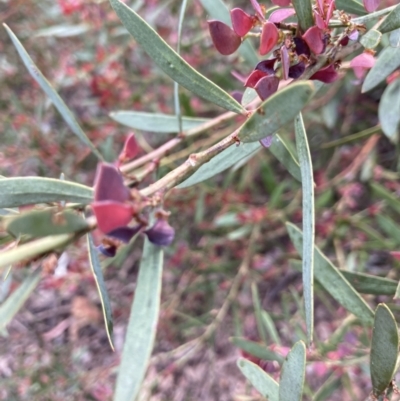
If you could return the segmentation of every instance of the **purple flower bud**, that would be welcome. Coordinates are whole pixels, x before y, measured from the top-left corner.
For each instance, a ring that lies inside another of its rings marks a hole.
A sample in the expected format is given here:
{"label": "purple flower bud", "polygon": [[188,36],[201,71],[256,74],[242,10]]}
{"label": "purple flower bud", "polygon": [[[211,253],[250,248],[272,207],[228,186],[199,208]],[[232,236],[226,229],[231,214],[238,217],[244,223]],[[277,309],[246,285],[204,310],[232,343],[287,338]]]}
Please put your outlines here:
{"label": "purple flower bud", "polygon": [[114,257],[116,254],[116,247],[112,245],[104,246],[103,244],[99,244],[101,245],[97,246],[97,250],[102,254],[107,257]]}
{"label": "purple flower bud", "polygon": [[279,78],[278,78],[274,75],[270,75],[262,78],[258,81],[254,88],[262,101],[264,101],[278,90],[279,82]]}
{"label": "purple flower bud", "polygon": [[294,37],[293,40],[295,44],[295,50],[298,56],[299,55],[304,55],[307,57],[309,57],[311,53],[310,54],[310,49],[305,41],[305,40],[300,37]]}
{"label": "purple flower bud", "polygon": [[241,37],[245,36],[250,30],[252,28],[253,24],[253,18],[242,10],[243,9],[237,8],[235,8],[230,11],[233,30]]}
{"label": "purple flower bud", "polygon": [[304,72],[306,67],[304,63],[305,62],[300,62],[294,65],[289,68],[289,77],[295,79],[299,78]]}
{"label": "purple flower bud", "polygon": [[127,227],[129,226],[121,227],[120,227],[112,231],[107,233],[107,236],[109,236],[117,239],[125,243],[129,243],[132,238],[141,230],[143,226],[142,225],[138,225],[134,227]]}
{"label": "purple flower bud", "polygon": [[275,58],[271,59],[263,60],[256,65],[255,70],[258,70],[263,72],[266,74],[270,75],[275,74],[274,66],[277,59]]}
{"label": "purple flower bud", "polygon": [[129,190],[125,187],[123,182],[123,178],[119,171],[114,165],[106,163],[99,163],[97,169],[95,181],[94,186],[94,201],[108,201],[123,202],[129,199]]}
{"label": "purple flower bud", "polygon": [[259,70],[253,70],[251,74],[249,76],[244,84],[245,87],[254,88],[260,79],[266,76],[266,73],[263,72]]}
{"label": "purple flower bud", "polygon": [[171,227],[167,221],[163,219],[158,219],[154,225],[149,229],[145,231],[145,233],[151,243],[161,246],[167,246],[171,244],[173,240],[175,235],[175,231],[173,227]]}
{"label": "purple flower bud", "polygon": [[219,53],[223,55],[229,55],[235,52],[239,47],[241,43],[241,37],[227,25],[220,21],[216,20],[208,20],[210,34],[213,42],[215,46]]}

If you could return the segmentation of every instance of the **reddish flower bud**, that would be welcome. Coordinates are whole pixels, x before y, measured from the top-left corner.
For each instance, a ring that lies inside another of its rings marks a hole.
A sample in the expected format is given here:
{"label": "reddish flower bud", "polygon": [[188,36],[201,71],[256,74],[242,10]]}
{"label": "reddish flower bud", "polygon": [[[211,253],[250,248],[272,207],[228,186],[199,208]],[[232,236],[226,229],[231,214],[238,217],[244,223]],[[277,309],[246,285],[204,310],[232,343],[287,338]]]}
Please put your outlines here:
{"label": "reddish flower bud", "polygon": [[223,55],[229,55],[235,52],[239,47],[241,43],[241,37],[227,25],[220,21],[216,20],[208,20],[210,34],[213,42],[217,50]]}
{"label": "reddish flower bud", "polygon": [[99,163],[97,169],[95,181],[94,186],[94,200],[99,201],[110,200],[118,202],[123,202],[129,199],[129,190],[125,187],[123,182],[123,178],[118,169],[113,165],[106,163]]}
{"label": "reddish flower bud", "polygon": [[291,0],[271,0],[273,4],[283,7],[290,5]]}
{"label": "reddish flower bud", "polygon": [[262,78],[266,76],[266,73],[262,71],[258,70],[253,70],[251,74],[249,76],[244,84],[245,88],[246,87],[254,88],[258,81]]}
{"label": "reddish flower bud", "polygon": [[245,36],[250,30],[252,28],[253,24],[253,18],[242,10],[243,9],[237,8],[233,8],[230,12],[233,30],[241,37]]}
{"label": "reddish flower bud", "polygon": [[355,74],[358,79],[362,79],[366,73],[368,69],[372,68],[373,67],[375,63],[375,59],[373,55],[369,53],[365,52],[351,60],[350,65],[353,69]]}
{"label": "reddish flower bud", "polygon": [[290,67],[289,70],[288,76],[291,78],[296,79],[300,77],[304,72],[306,67],[304,62],[300,62]]}
{"label": "reddish flower bud", "polygon": [[373,12],[378,8],[380,1],[381,0],[363,0],[364,7],[369,13]]}
{"label": "reddish flower bud", "polygon": [[156,221],[153,227],[145,231],[145,235],[146,234],[150,242],[160,246],[167,246],[171,244],[174,238],[175,234],[175,230],[169,224],[165,219],[160,219]]}
{"label": "reddish flower bud", "polygon": [[288,50],[285,45],[283,45],[280,50],[281,50],[281,62],[283,75],[283,79],[285,80],[289,79],[288,78],[290,63],[290,58]]}
{"label": "reddish flower bud", "polygon": [[255,68],[255,70],[259,70],[269,75],[275,74],[274,66],[277,59],[276,58],[272,58],[274,59],[263,60],[258,63]]}
{"label": "reddish flower bud", "polygon": [[312,80],[318,80],[325,83],[331,83],[337,80],[338,78],[338,74],[333,64],[323,68],[318,71],[313,75],[309,78]]}
{"label": "reddish flower bud", "polygon": [[269,97],[273,94],[278,90],[279,82],[279,78],[278,78],[274,75],[268,75],[270,76],[265,76],[258,81],[254,88],[259,96],[262,101],[263,99],[263,101]]}
{"label": "reddish flower bud", "polygon": [[302,37],[306,42],[311,51],[315,54],[321,54],[324,50],[325,46],[323,33],[321,29],[316,26],[313,26],[306,31]]}
{"label": "reddish flower bud", "polygon": [[270,22],[266,22],[263,26],[260,39],[260,46],[259,51],[260,55],[265,55],[271,51],[276,45],[278,41],[279,37],[279,32],[274,23]]}
{"label": "reddish flower bud", "polygon": [[278,23],[279,23],[292,16],[296,13],[295,12],[294,8],[286,8],[282,9],[278,9],[272,12],[269,17],[268,20],[269,22]]}
{"label": "reddish flower bud", "polygon": [[103,233],[107,234],[118,228],[125,226],[131,221],[132,217],[132,206],[128,204],[125,204],[113,201],[102,201],[98,202],[93,202],[91,205],[94,213],[96,217],[98,227]]}
{"label": "reddish flower bud", "polygon": [[119,160],[122,161],[128,160],[133,158],[138,154],[140,149],[138,144],[137,143],[134,132],[133,134],[132,132],[126,139],[124,145],[124,147],[119,157]]}
{"label": "reddish flower bud", "polygon": [[144,227],[141,225],[136,225],[138,226],[130,227],[126,226],[124,227],[120,227],[112,231],[107,233],[107,236],[115,238],[125,243],[129,243],[129,241]]}

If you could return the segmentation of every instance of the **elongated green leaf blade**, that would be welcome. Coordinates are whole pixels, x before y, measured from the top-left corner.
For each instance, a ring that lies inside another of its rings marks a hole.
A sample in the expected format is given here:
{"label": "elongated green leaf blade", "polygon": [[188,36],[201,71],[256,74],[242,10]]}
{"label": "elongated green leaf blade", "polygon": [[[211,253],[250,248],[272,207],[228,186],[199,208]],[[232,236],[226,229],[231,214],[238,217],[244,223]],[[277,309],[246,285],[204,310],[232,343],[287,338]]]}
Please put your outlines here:
{"label": "elongated green leaf blade", "polygon": [[239,368],[243,374],[258,391],[269,401],[279,401],[279,386],[277,382],[258,366],[252,362],[243,358],[240,358],[237,363]]}
{"label": "elongated green leaf blade", "polygon": [[134,300],[127,329],[126,338],[117,380],[114,401],[134,401],[139,393],[140,387],[146,372],[154,343],[159,312],[161,291],[161,282],[163,258],[163,251],[161,247],[151,244],[146,237],[144,246]]}
{"label": "elongated green leaf blade", "polygon": [[377,222],[379,226],[384,232],[388,237],[396,241],[397,245],[400,245],[400,225],[396,223],[393,219],[386,215],[378,214],[376,217]]}
{"label": "elongated green leaf blade", "polygon": [[373,68],[370,70],[365,79],[362,88],[362,92],[366,92],[372,89],[383,82],[395,70],[400,67],[400,53],[397,48],[395,48],[388,46],[381,51]]}
{"label": "elongated green leaf blade", "polygon": [[305,374],[306,352],[305,344],[301,341],[296,343],[287,356],[283,364],[280,376],[279,395],[279,401],[301,401],[302,397]]}
{"label": "elongated green leaf blade", "polygon": [[375,312],[375,315],[371,347],[370,364],[371,377],[373,388],[373,392],[376,397],[382,394],[389,385],[393,378],[395,371],[397,361],[399,345],[399,339],[398,328],[394,316],[388,307],[384,304],[379,304]]}
{"label": "elongated green leaf blade", "polygon": [[233,97],[195,70],[168,45],[156,32],[153,28],[149,25],[135,12],[119,0],[110,0],[111,4],[124,26],[142,48],[163,71],[175,81],[195,94],[220,106],[228,110],[238,113],[245,113],[244,109]]}
{"label": "elongated green leaf blade", "polygon": [[0,332],[2,332],[11,321],[18,312],[35,289],[40,281],[41,273],[39,269],[29,275],[20,285],[0,306]]}
{"label": "elongated green leaf blade", "polygon": [[244,158],[256,152],[262,147],[257,141],[256,143],[242,144],[238,146],[231,146],[226,149],[214,157],[208,162],[204,164],[192,175],[187,179],[178,185],[177,188],[185,188],[196,184],[214,176],[224,171],[237,163]]}
{"label": "elongated green leaf blade", "polygon": [[[372,325],[374,313],[364,300],[355,290],[345,278],[341,272],[330,262],[317,246],[314,245],[314,273],[315,277],[330,295],[346,309],[357,317],[366,324]],[[297,227],[290,223],[286,223],[289,235],[297,251],[301,256],[303,249],[302,245],[303,241],[303,234]]]}
{"label": "elongated green leaf blade", "polygon": [[230,339],[234,345],[252,355],[264,360],[275,360],[281,364],[283,363],[284,359],[282,356],[270,350],[264,345],[238,337],[234,337]]}
{"label": "elongated green leaf blade", "polygon": [[303,32],[304,32],[309,28],[313,26],[314,26],[314,21],[311,0],[292,0],[293,7],[295,8],[299,24]]}
{"label": "elongated green leaf blade", "polygon": [[92,235],[87,233],[88,255],[91,268],[96,284],[100,298],[105,326],[106,331],[111,348],[114,350],[113,337],[113,325],[112,310],[110,301],[104,279],[101,264],[98,255],[98,251],[94,245]]}
{"label": "elongated green leaf blade", "polygon": [[397,29],[400,28],[400,4],[392,10],[387,16],[380,26],[378,28],[381,33],[386,33]]}
{"label": "elongated green leaf blade", "polygon": [[315,227],[314,194],[314,186],[312,162],[307,136],[301,113],[295,118],[295,131],[297,152],[300,164],[302,183],[303,200],[302,204],[303,226],[303,245],[302,260],[303,265],[302,270],[304,294],[305,311],[307,331],[307,338],[310,345],[313,337],[314,317],[314,249]]}
{"label": "elongated green leaf blade", "polygon": [[281,127],[287,123],[294,120],[295,117],[308,102],[312,97],[314,93],[314,85],[310,82],[297,82],[281,90],[263,102],[260,106],[242,126],[238,132],[238,138],[244,142],[252,142],[260,140],[276,132]]}
{"label": "elongated green leaf blade", "polygon": [[397,29],[391,32],[389,39],[390,46],[395,48],[399,48],[400,46],[400,28]]}
{"label": "elongated green leaf blade", "polygon": [[[230,16],[229,10],[225,3],[221,0],[199,0],[207,12],[211,19],[215,19],[225,23],[229,26],[232,26]],[[246,40],[241,45],[238,50],[241,56],[252,66],[256,65],[260,61],[250,41]]]}
{"label": "elongated green leaf blade", "polygon": [[14,216],[5,218],[3,222],[5,229],[16,238],[23,235],[28,235],[35,238],[43,237],[51,235],[67,234],[81,232],[88,229],[88,225],[85,219],[73,212],[67,210],[62,212],[58,212],[54,209],[47,209],[49,210],[31,211]]}
{"label": "elongated green leaf blade", "polygon": [[27,69],[33,78],[50,99],[65,121],[73,132],[83,143],[87,145],[96,156],[101,160],[104,159],[80,127],[73,114],[49,82],[40,71],[28,54],[19,40],[9,27],[5,24],[3,24]]}
{"label": "elongated green leaf blade", "polygon": [[395,211],[400,214],[400,202],[397,196],[396,196],[391,192],[383,186],[377,183],[372,182],[369,184],[373,192],[377,199],[384,199],[391,208]]}
{"label": "elongated green leaf blade", "polygon": [[380,42],[382,37],[382,33],[377,30],[373,29],[370,29],[366,34],[361,37],[360,42],[366,49],[373,49],[378,46]]}
{"label": "elongated green leaf blade", "polygon": [[[110,117],[119,123],[132,128],[135,129],[159,133],[168,133],[179,132],[179,123],[176,115],[170,115],[158,113],[152,113],[129,111],[119,111],[110,113]],[[189,130],[209,121],[211,119],[206,119],[186,117],[182,117],[182,127],[183,131]]]}
{"label": "elongated green leaf blade", "polygon": [[[396,144],[399,140],[400,120],[400,80],[396,79],[387,86],[381,98],[379,106],[379,118],[383,132],[388,138],[391,142]],[[399,48],[398,51],[400,53]]]}
{"label": "elongated green leaf blade", "polygon": [[354,14],[359,16],[367,14],[367,13],[361,1],[355,0],[337,0],[335,1],[336,9],[338,10],[342,10],[348,13]]}
{"label": "elongated green leaf blade", "polygon": [[0,207],[5,208],[14,207],[32,204],[64,201],[85,204],[92,202],[93,198],[93,192],[92,188],[72,182],[50,178],[36,177],[19,177],[15,178],[0,179]]}

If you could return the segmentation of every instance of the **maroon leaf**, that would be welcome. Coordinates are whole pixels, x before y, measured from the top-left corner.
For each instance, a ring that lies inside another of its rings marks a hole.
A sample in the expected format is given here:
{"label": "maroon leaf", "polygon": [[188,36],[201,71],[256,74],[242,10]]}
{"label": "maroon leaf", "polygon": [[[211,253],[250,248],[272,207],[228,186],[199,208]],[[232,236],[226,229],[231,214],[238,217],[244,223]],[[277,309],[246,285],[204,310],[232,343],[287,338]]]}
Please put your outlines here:
{"label": "maroon leaf", "polygon": [[96,217],[98,227],[103,233],[107,234],[118,228],[125,226],[131,221],[132,217],[132,205],[111,201],[101,201],[99,202],[93,202],[91,206]]}
{"label": "maroon leaf", "polygon": [[269,75],[271,76],[266,76],[260,79],[257,83],[254,88],[259,96],[262,101],[263,99],[263,101],[273,94],[278,90],[279,82],[279,78],[274,75]]}
{"label": "maroon leaf", "polygon": [[163,219],[158,219],[154,226],[147,230],[145,232],[150,242],[160,246],[167,246],[171,244],[174,238],[175,234],[175,230],[171,227],[167,221]]}
{"label": "maroon leaf", "polygon": [[253,24],[253,18],[242,10],[243,9],[237,8],[233,8],[230,12],[233,29],[236,33],[238,35],[241,37],[245,36],[250,30],[252,28]]}
{"label": "maroon leaf", "polygon": [[373,12],[378,8],[380,1],[381,0],[363,0],[364,7],[369,13]]}
{"label": "maroon leaf", "polygon": [[255,70],[259,70],[269,75],[275,73],[274,66],[277,59],[276,58],[272,58],[274,59],[263,60],[258,63],[255,68]]}
{"label": "maroon leaf", "polygon": [[260,55],[265,55],[271,51],[276,45],[278,41],[279,37],[279,32],[274,23],[268,22],[266,22],[263,26],[260,39],[260,47],[259,51]]}
{"label": "maroon leaf", "polygon": [[268,19],[269,22],[277,23],[281,22],[295,14],[295,9],[293,8],[281,8],[283,9],[278,9],[274,11],[271,13],[269,18]]}
{"label": "maroon leaf", "polygon": [[254,88],[258,81],[262,78],[266,76],[266,73],[262,71],[258,70],[253,70],[251,74],[249,76],[244,84],[245,88],[246,87]]}
{"label": "maroon leaf", "polygon": [[288,76],[291,78],[296,79],[300,77],[304,72],[306,67],[305,66],[304,62],[300,62],[290,67],[289,70]]}
{"label": "maroon leaf", "polygon": [[106,163],[99,163],[97,169],[95,181],[94,186],[94,201],[101,201],[110,200],[118,202],[123,202],[129,199],[129,190],[124,186],[123,182],[123,178],[118,169],[114,165]]}
{"label": "maroon leaf", "polygon": [[310,28],[304,33],[303,38],[306,42],[311,51],[316,54],[321,54],[324,50],[325,46],[324,42],[324,38],[322,30],[316,26],[314,26]]}
{"label": "maroon leaf", "polygon": [[337,80],[338,78],[338,74],[333,64],[323,68],[318,71],[313,75],[309,78],[312,80],[318,80],[325,83],[331,83]]}
{"label": "maroon leaf", "polygon": [[283,78],[285,80],[287,80],[289,76],[288,77],[289,72],[290,62],[290,58],[288,50],[284,44],[281,48],[281,62],[282,66]]}
{"label": "maroon leaf", "polygon": [[239,47],[241,43],[241,37],[227,25],[220,21],[216,20],[208,20],[210,34],[213,42],[217,50],[223,55],[229,55],[235,52]]}

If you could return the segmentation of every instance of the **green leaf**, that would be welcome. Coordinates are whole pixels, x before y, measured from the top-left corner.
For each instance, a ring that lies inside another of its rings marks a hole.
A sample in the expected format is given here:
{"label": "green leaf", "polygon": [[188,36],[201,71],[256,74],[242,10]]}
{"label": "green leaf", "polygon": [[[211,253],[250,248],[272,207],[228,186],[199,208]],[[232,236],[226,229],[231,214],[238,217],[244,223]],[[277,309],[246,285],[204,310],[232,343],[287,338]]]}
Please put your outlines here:
{"label": "green leaf", "polygon": [[396,48],[400,47],[400,28],[397,29],[391,32],[389,39],[390,45],[391,47],[395,47]]}
{"label": "green leaf", "polygon": [[[387,86],[381,98],[379,105],[379,118],[381,125],[382,131],[388,138],[392,143],[398,143],[399,138],[400,120],[400,79],[396,79]],[[396,50],[400,53],[399,49]]]}
{"label": "green leaf", "polygon": [[[223,22],[229,26],[232,26],[230,16],[229,10],[225,3],[221,0],[199,0],[211,18]],[[238,50],[242,57],[252,66],[256,65],[260,61],[250,41],[245,40],[241,45]]]}
{"label": "green leaf", "polygon": [[15,178],[0,179],[0,207],[6,208],[32,204],[64,201],[87,204],[93,201],[93,192],[92,188],[72,182],[50,178],[36,177],[19,177]]}
{"label": "green leaf", "polygon": [[400,28],[400,4],[390,12],[382,23],[378,28],[380,32],[385,33],[396,30],[396,29]]}
{"label": "green leaf", "polygon": [[335,1],[336,9],[338,10],[342,10],[348,13],[354,14],[357,15],[363,15],[367,14],[367,13],[361,2],[357,0],[337,0]]}
{"label": "green leaf", "polygon": [[262,314],[261,316],[262,308],[258,290],[257,285],[254,281],[251,285],[252,298],[256,320],[258,332],[260,338],[265,344],[266,342],[266,334],[264,325],[262,319]]}
{"label": "green leaf", "polygon": [[248,353],[261,359],[265,360],[269,360],[273,361],[274,360],[281,364],[285,360],[282,356],[270,350],[264,345],[237,337],[233,337],[229,339],[234,345]]}
{"label": "green leaf", "polygon": [[292,0],[293,7],[295,8],[296,13],[300,27],[304,33],[308,28],[314,26],[314,21],[311,0]]}
{"label": "green leaf", "polygon": [[93,239],[91,234],[87,234],[88,254],[91,268],[96,284],[100,298],[102,308],[106,331],[111,348],[114,350],[113,337],[113,325],[112,310],[110,301],[104,279],[101,264],[98,256],[98,252],[95,246],[94,247]]}
{"label": "green leaf", "polygon": [[287,356],[283,364],[280,376],[279,395],[279,401],[301,401],[302,397],[305,374],[306,352],[305,344],[301,341],[298,341],[291,350]]}
{"label": "green leaf", "polygon": [[400,202],[397,196],[396,196],[391,192],[381,185],[370,181],[369,185],[377,199],[381,200],[384,199],[387,204],[395,211],[400,214]]}
{"label": "green leaf", "polygon": [[[135,129],[146,131],[161,133],[170,133],[179,132],[179,125],[177,116],[158,113],[152,113],[129,111],[118,111],[110,113],[110,117],[119,123]],[[186,117],[182,117],[182,130],[186,131],[194,128],[211,120],[210,119],[206,119]]]}
{"label": "green leaf", "polygon": [[28,54],[19,40],[9,27],[5,24],[3,24],[27,69],[28,69],[29,73],[50,99],[74,134],[85,144],[89,147],[94,154],[101,160],[103,160],[102,156],[95,147],[80,127],[73,114],[49,82],[40,71]]}
{"label": "green leaf", "polygon": [[[314,246],[314,273],[315,277],[330,295],[346,309],[357,317],[366,324],[371,325],[373,320],[374,313],[364,300],[355,290],[342,274],[326,257],[317,246]],[[297,227],[290,223],[286,223],[289,235],[297,251],[301,256],[302,252],[303,234]]]}
{"label": "green leaf", "polygon": [[296,116],[312,97],[314,93],[314,86],[310,81],[304,82],[305,81],[292,84],[278,92],[264,101],[245,123],[240,127],[237,135],[240,140],[244,142],[252,142],[260,140],[276,132],[280,127],[293,120]]}
{"label": "green leaf", "polygon": [[378,46],[380,42],[382,37],[382,33],[374,29],[370,29],[366,34],[361,37],[360,42],[366,49],[373,49]]}
{"label": "green leaf", "polygon": [[18,312],[35,289],[40,281],[41,277],[41,273],[39,269],[29,275],[20,285],[0,306],[0,332],[3,332],[7,326]]}
{"label": "green leaf", "polygon": [[398,328],[394,316],[388,307],[384,304],[379,304],[375,312],[374,326],[373,329],[370,360],[370,367],[373,390],[373,394],[377,396],[381,395],[389,385],[393,378],[395,371],[397,360],[399,345],[399,341]]}
{"label": "green leaf", "polygon": [[282,345],[274,322],[270,315],[264,310],[262,310],[261,315],[262,321],[266,330],[267,331],[272,342],[278,345]]}
{"label": "green leaf", "polygon": [[175,81],[195,94],[220,106],[228,110],[241,114],[245,113],[245,109],[231,96],[226,92],[195,70],[164,41],[151,26],[146,23],[139,15],[119,0],[110,0],[111,4],[124,26],[142,48],[163,71]]}
{"label": "green leaf", "polygon": [[163,258],[163,251],[162,247],[154,245],[146,238],[145,240],[133,305],[131,310],[121,362],[117,379],[114,401],[134,401],[139,393],[140,387],[146,372],[155,339],[157,325],[160,305],[161,285]]}
{"label": "green leaf", "polygon": [[51,235],[55,235],[75,233],[84,231],[88,229],[88,225],[85,219],[84,219],[75,212],[68,210],[59,212],[54,207],[53,209],[29,211],[16,216],[8,217],[4,218],[3,223],[6,230],[8,232],[16,238],[23,235],[28,235],[34,238],[43,237]]}
{"label": "green leaf", "polygon": [[394,220],[387,216],[380,214],[379,213],[376,217],[379,226],[385,233],[388,237],[395,240],[398,246],[399,244],[400,246],[400,225],[397,224]]}
{"label": "green leaf", "polygon": [[63,234],[59,235],[46,237],[35,240],[5,251],[2,251],[0,261],[0,272],[6,267],[14,263],[24,260],[28,260],[45,253],[59,249],[62,249],[72,241],[74,240],[74,236],[70,234]]}
{"label": "green leaf", "polygon": [[188,178],[177,186],[177,188],[185,188],[206,180],[220,173],[239,162],[242,159],[258,151],[261,147],[260,143],[256,142],[255,143],[241,144],[239,146],[233,145],[218,154],[209,161],[201,166]]}
{"label": "green leaf", "polygon": [[400,67],[400,53],[398,48],[394,48],[389,46],[383,49],[380,53],[373,68],[370,70],[365,79],[362,88],[362,92],[366,92],[374,88],[378,85],[385,81],[388,76],[398,68]]}
{"label": "green leaf", "polygon": [[341,387],[341,377],[337,377],[337,376],[334,372],[318,390],[314,395],[314,396],[311,401],[325,401],[331,398],[330,397],[330,396]]}
{"label": "green leaf", "polygon": [[295,119],[295,128],[296,144],[300,165],[302,181],[302,186],[303,198],[302,205],[303,227],[303,239],[302,262],[303,266],[302,268],[303,286],[307,332],[307,339],[309,344],[312,344],[314,321],[314,249],[315,227],[314,194],[314,184],[312,162],[307,136],[301,113]]}
{"label": "green leaf", "polygon": [[279,387],[278,383],[263,370],[258,366],[252,362],[244,358],[240,358],[237,362],[239,368],[243,374],[258,391],[269,401],[279,401]]}

